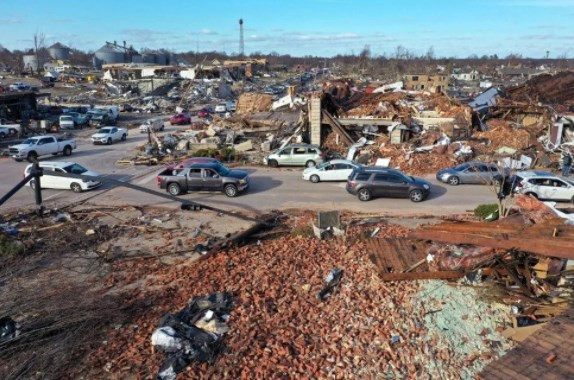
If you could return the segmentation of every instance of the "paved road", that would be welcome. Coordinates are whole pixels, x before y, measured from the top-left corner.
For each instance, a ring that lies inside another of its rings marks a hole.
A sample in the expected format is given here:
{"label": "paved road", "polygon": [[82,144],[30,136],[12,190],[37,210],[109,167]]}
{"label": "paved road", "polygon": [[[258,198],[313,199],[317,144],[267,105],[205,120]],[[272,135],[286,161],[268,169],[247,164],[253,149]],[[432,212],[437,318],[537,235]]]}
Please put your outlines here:
{"label": "paved road", "polygon": [[[431,177],[428,178],[434,185],[429,199],[421,203],[414,203],[407,199],[377,199],[364,203],[346,192],[344,183],[324,183],[313,184],[301,179],[301,169],[275,169],[264,167],[250,167],[246,169],[251,173],[251,186],[248,192],[235,198],[229,198],[222,194],[199,193],[183,195],[184,198],[203,202],[210,205],[229,209],[252,211],[263,211],[273,209],[297,208],[319,210],[350,210],[374,213],[396,213],[451,214],[474,209],[477,205],[495,202],[494,194],[485,186],[471,185],[452,187],[439,183]],[[147,135],[139,134],[137,130],[130,130],[128,141],[110,146],[93,146],[87,138],[77,138],[78,150],[70,157],[47,157],[43,160],[74,161],[103,175],[153,189],[157,189],[155,179],[160,167],[122,167],[114,165],[118,159],[133,156],[136,146],[146,142]],[[88,198],[91,203],[106,205],[120,205],[124,204],[169,206],[178,207],[180,206],[161,198],[124,188],[113,188],[105,184],[100,189],[79,194],[64,190],[43,190],[43,197],[47,207],[60,207],[69,203]],[[4,194],[21,179],[27,163],[20,163],[7,158],[0,160],[0,194]],[[1,211],[33,206],[34,197],[31,188],[25,187],[4,205],[0,207]],[[167,126],[165,134],[173,131],[176,127]],[[86,136],[94,131],[84,131],[80,133]]]}

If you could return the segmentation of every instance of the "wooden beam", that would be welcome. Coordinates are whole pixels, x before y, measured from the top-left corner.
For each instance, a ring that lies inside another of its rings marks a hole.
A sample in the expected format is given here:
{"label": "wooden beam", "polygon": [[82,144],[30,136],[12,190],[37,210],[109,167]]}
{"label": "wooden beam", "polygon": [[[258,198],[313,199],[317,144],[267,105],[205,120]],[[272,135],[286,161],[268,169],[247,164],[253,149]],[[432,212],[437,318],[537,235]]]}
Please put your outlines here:
{"label": "wooden beam", "polygon": [[335,133],[339,134],[345,143],[350,146],[350,145],[354,144],[354,140],[351,137],[347,132],[330,113],[323,109],[322,114],[325,122],[330,125]]}
{"label": "wooden beam", "polygon": [[454,244],[470,244],[480,246],[511,250],[514,249],[543,256],[570,259],[574,259],[574,251],[572,244],[572,240],[566,239],[548,237],[536,238],[530,238],[524,234],[516,235],[500,234],[502,235],[490,234],[459,233],[450,231],[440,231],[429,229],[422,229],[414,232],[412,236],[416,238]]}

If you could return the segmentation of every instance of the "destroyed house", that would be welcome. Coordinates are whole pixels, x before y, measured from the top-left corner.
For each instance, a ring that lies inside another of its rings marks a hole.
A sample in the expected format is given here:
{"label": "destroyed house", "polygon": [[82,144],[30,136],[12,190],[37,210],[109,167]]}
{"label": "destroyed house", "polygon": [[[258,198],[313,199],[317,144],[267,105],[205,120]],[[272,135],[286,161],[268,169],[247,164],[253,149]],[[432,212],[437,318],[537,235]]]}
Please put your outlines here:
{"label": "destroyed house", "polygon": [[415,91],[427,91],[433,93],[442,93],[447,90],[449,81],[447,76],[442,74],[429,75],[423,74],[409,74],[404,76],[404,84],[406,90]]}

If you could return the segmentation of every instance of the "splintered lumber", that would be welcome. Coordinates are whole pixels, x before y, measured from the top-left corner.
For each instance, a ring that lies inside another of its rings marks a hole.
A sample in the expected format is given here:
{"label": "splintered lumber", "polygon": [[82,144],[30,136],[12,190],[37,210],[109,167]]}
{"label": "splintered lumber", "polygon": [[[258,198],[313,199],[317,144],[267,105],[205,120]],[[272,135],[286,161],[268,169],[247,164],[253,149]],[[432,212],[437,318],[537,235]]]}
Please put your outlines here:
{"label": "splintered lumber", "polygon": [[335,133],[339,134],[345,143],[350,146],[350,145],[354,144],[353,138],[349,135],[345,129],[331,114],[325,110],[323,110],[322,113],[325,123],[331,126],[331,127]]}
{"label": "splintered lumber", "polygon": [[460,223],[445,223],[418,230],[412,233],[412,238],[455,244],[468,244],[510,250],[514,249],[543,256],[570,259],[574,259],[574,227],[572,226],[514,225],[495,223],[484,223],[462,222]]}

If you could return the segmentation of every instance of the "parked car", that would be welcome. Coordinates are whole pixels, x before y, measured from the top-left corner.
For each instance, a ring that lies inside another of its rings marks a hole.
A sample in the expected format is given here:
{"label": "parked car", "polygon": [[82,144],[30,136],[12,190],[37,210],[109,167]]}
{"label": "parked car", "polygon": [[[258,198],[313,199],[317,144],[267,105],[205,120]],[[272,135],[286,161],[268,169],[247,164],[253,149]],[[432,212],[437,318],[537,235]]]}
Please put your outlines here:
{"label": "parked car", "polygon": [[324,162],[325,155],[317,145],[303,144],[293,144],[276,151],[264,158],[264,163],[272,167],[285,166],[298,166],[313,167]]}
{"label": "parked car", "polygon": [[197,115],[200,118],[208,118],[210,115],[208,111],[204,110],[200,110]]}
{"label": "parked car", "polygon": [[44,77],[44,78],[41,79],[41,87],[44,88],[50,88],[55,86],[53,79]]}
{"label": "parked car", "polygon": [[551,173],[542,171],[523,171],[517,173],[510,179],[513,192],[533,196],[538,199],[545,200],[574,202],[574,181],[563,179]]}
{"label": "parked car", "polygon": [[73,119],[76,126],[84,126],[89,124],[90,118],[89,114],[76,112],[69,112],[68,115],[72,116]]}
{"label": "parked car", "polygon": [[75,126],[74,117],[68,114],[64,114],[59,116],[59,124],[61,129],[74,129]]}
{"label": "parked car", "polygon": [[26,158],[29,162],[32,162],[40,156],[51,154],[54,155],[61,153],[65,156],[71,156],[73,149],[76,149],[76,142],[72,139],[63,139],[52,136],[36,136],[27,139],[20,143],[9,148],[9,153],[11,157],[17,161],[21,161]]}
{"label": "parked car", "polygon": [[113,126],[108,126],[99,129],[97,133],[93,134],[91,137],[92,142],[94,145],[99,144],[104,144],[111,145],[115,141],[124,141],[127,139],[128,131],[126,128],[120,128]]}
{"label": "parked car", "polygon": [[215,108],[214,112],[219,113],[225,113],[227,110],[226,104],[224,103],[220,103],[216,105]]}
{"label": "parked car", "polygon": [[153,118],[145,121],[139,128],[140,133],[147,133],[149,129],[150,130],[154,132],[161,131],[165,130],[164,129],[164,125],[163,120],[162,118]]}
{"label": "parked car", "polygon": [[185,160],[178,164],[172,164],[167,166],[168,169],[181,169],[189,167],[194,164],[199,163],[220,163],[220,161],[214,158],[208,157],[192,157]]}
{"label": "parked car", "polygon": [[238,170],[231,170],[220,163],[196,163],[187,168],[179,169],[166,169],[159,174],[157,178],[157,184],[162,189],[166,189],[169,194],[176,196],[191,191],[210,191],[223,192],[229,197],[234,197],[239,193],[245,191],[249,186],[249,176],[246,171]]}
{"label": "parked car", "polygon": [[9,136],[10,135],[17,135],[21,128],[21,124],[11,123],[4,119],[0,119],[0,138],[4,138]]}
{"label": "parked car", "polygon": [[12,91],[30,91],[32,88],[30,84],[23,82],[17,82],[10,85],[9,86],[9,90]]}
{"label": "parked car", "polygon": [[353,170],[361,167],[361,165],[352,161],[339,159],[335,159],[319,165],[315,167],[307,168],[303,171],[302,176],[303,179],[316,183],[323,181],[346,181]]}
{"label": "parked car", "polygon": [[[89,170],[74,162],[56,162],[44,161],[39,163],[39,167],[43,169],[43,174],[40,179],[40,184],[42,188],[55,189],[71,189],[74,193],[79,193],[86,190],[93,189],[100,186],[101,182],[95,179],[93,180],[82,180],[74,178],[69,178],[50,175],[51,172],[75,174],[98,177],[99,174]],[[29,164],[24,171],[24,176],[28,176],[33,165]],[[27,185],[34,189],[36,184],[32,178]]]}
{"label": "parked car", "polygon": [[191,122],[191,118],[189,114],[185,113],[180,113],[176,115],[175,115],[170,118],[170,123],[173,125],[181,125],[190,124]]}
{"label": "parked car", "polygon": [[426,199],[430,193],[431,185],[425,180],[408,176],[398,170],[392,169],[374,168],[362,167],[354,170],[349,177],[346,188],[349,193],[356,196],[362,201],[368,201],[375,197],[409,198],[414,202],[420,202]]}
{"label": "parked car", "polygon": [[509,173],[508,168],[503,172],[499,172],[497,165],[491,163],[477,162],[468,162],[451,168],[439,170],[436,175],[437,180],[448,184],[454,186],[461,184],[489,184],[502,182]]}
{"label": "parked car", "polygon": [[112,125],[115,124],[115,120],[106,112],[101,110],[92,110],[87,113],[89,114],[90,119],[89,123],[92,127],[93,126]]}

